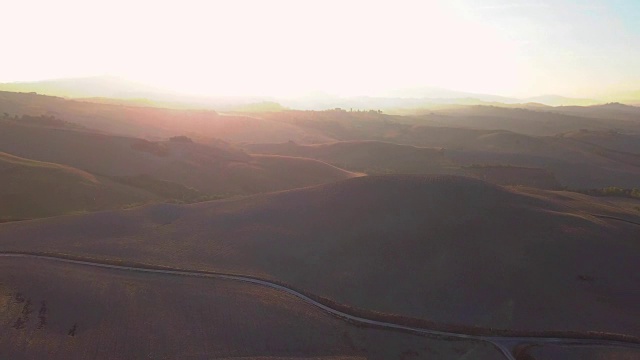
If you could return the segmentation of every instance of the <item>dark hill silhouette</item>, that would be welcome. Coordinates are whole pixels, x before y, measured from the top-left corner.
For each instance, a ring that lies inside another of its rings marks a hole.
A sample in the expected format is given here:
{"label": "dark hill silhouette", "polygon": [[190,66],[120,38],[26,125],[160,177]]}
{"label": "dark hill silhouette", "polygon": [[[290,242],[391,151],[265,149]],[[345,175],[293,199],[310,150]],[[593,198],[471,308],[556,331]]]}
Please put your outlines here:
{"label": "dark hill silhouette", "polygon": [[127,211],[101,213],[0,225],[0,251],[40,251],[245,274],[277,280],[341,303],[365,309],[446,323],[524,330],[570,330],[615,332],[640,335],[638,324],[640,295],[635,291],[640,285],[636,270],[640,249],[637,239],[639,218],[637,213],[599,204],[598,200],[580,201],[561,192],[522,192],[463,177],[387,176],[370,176],[298,190],[184,206],[171,205],[149,206]]}

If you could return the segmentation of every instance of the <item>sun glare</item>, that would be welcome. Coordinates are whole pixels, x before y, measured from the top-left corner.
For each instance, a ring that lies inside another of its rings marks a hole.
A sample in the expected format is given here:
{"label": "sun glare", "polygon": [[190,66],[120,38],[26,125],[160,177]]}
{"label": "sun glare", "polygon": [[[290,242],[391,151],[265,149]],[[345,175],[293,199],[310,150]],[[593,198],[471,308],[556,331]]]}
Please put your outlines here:
{"label": "sun glare", "polygon": [[[517,0],[509,2],[491,0],[415,1],[300,1],[286,0],[194,1],[168,2],[119,0],[107,2],[64,0],[55,2],[28,0],[6,4],[7,15],[0,24],[1,33],[16,35],[3,38],[3,46],[19,56],[3,56],[0,81],[23,81],[101,75],[113,75],[191,94],[295,96],[313,91],[323,91],[338,95],[380,95],[395,89],[424,86],[516,96],[556,91],[568,93],[593,92],[605,86],[614,90],[619,83],[640,79],[639,70],[631,65],[640,53],[627,45],[638,39],[621,21],[596,5],[538,4]],[[572,29],[581,33],[567,33],[566,19],[574,21]],[[596,46],[609,53],[594,53],[589,46]],[[603,21],[594,22],[592,13],[597,12]],[[25,19],[38,26],[24,26]]]}
{"label": "sun glare", "polygon": [[[177,4],[117,1],[99,4],[70,0],[59,2],[21,2],[10,5],[15,14],[4,22],[3,28],[21,28],[21,35],[5,45],[21,54],[20,60],[4,59],[14,71],[15,80],[106,74],[111,74],[183,92],[202,94],[290,96],[319,89],[339,95],[381,94],[390,89],[426,84],[472,91],[506,92],[517,86],[518,75],[510,43],[489,27],[463,18],[443,2],[404,1],[397,2],[339,1],[308,2],[290,1],[188,1]],[[24,13],[41,26],[37,27],[19,27]],[[35,13],[31,11],[35,6],[41,10]]]}

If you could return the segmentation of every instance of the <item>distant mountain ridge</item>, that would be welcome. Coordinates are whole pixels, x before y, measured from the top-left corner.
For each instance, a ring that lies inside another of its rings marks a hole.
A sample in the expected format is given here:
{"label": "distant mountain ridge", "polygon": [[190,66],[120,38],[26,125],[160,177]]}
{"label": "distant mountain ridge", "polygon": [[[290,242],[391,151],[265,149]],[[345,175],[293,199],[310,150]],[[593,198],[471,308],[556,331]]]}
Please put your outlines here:
{"label": "distant mountain ridge", "polygon": [[36,92],[40,94],[76,98],[96,97],[117,98],[134,98],[142,96],[159,95],[163,93],[152,87],[113,76],[98,76],[96,77],[74,78],[56,79],[32,82],[17,82],[0,84],[0,90],[20,92]]}
{"label": "distant mountain ridge", "polygon": [[[0,83],[0,91],[27,92],[35,92],[40,94],[76,98],[99,98],[132,99],[143,101],[167,103],[184,103],[203,108],[214,108],[222,110],[233,110],[250,104],[263,103],[276,103],[286,107],[307,110],[317,110],[340,107],[344,108],[371,109],[413,108],[430,105],[447,104],[459,104],[470,105],[539,103],[551,106],[583,106],[599,104],[605,102],[594,99],[572,98],[552,94],[526,98],[518,98],[459,91],[433,87],[422,87],[393,90],[380,96],[360,96],[344,97],[318,93],[292,98],[281,98],[262,96],[228,97],[214,96],[195,96],[178,93],[113,76],[98,76],[94,77],[57,79],[29,82]],[[625,96],[625,103],[640,103],[640,96]]]}
{"label": "distant mountain ridge", "polygon": [[573,98],[556,95],[540,95],[542,96],[530,97],[523,100],[529,103],[539,103],[544,104],[550,106],[588,106],[600,104],[603,102],[592,99],[578,98]]}

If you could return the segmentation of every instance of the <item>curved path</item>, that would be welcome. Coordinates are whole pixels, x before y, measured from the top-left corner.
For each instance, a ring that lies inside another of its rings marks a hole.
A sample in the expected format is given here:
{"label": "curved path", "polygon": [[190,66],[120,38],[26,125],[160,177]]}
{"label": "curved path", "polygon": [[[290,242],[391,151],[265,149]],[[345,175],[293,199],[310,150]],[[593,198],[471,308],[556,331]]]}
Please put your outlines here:
{"label": "curved path", "polygon": [[508,360],[516,360],[510,349],[519,343],[525,342],[534,343],[550,343],[562,345],[590,345],[631,347],[640,349],[640,344],[606,340],[547,337],[492,336],[485,336],[448,332],[416,327],[407,326],[364,318],[348,314],[325,305],[299,292],[281,285],[267,281],[243,276],[227,274],[211,273],[183,270],[159,269],[109,264],[105,263],[71,259],[60,256],[23,253],[0,253],[0,257],[11,258],[26,258],[39,259],[79,265],[119,270],[163,274],[196,277],[223,279],[243,282],[267,287],[290,294],[334,316],[356,323],[370,325],[387,329],[405,331],[420,334],[487,342],[495,346]]}

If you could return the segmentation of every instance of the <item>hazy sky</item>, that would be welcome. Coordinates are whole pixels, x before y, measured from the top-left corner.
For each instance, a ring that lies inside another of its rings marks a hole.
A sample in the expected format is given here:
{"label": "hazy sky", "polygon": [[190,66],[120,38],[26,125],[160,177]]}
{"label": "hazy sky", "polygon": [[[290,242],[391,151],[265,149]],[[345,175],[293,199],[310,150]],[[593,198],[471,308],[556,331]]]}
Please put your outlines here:
{"label": "hazy sky", "polygon": [[3,50],[0,56],[0,82],[96,75],[115,75],[191,93],[273,95],[290,95],[316,90],[342,95],[381,95],[392,89],[409,87],[430,86],[511,96],[527,96],[551,93],[572,96],[598,96],[606,92],[639,89],[640,82],[640,0],[490,0],[402,1],[311,0],[145,1],[2,0],[3,14],[0,29]]}

